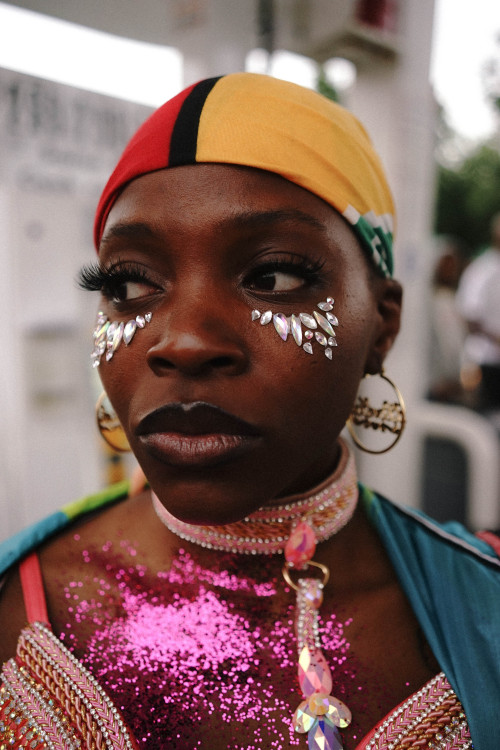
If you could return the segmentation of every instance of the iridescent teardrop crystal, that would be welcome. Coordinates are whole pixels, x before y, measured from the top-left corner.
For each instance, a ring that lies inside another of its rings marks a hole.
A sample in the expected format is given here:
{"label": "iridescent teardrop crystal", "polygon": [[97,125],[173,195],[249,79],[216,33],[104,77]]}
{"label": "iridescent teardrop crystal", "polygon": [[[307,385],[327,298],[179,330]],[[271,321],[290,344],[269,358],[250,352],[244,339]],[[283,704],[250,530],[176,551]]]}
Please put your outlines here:
{"label": "iridescent teardrop crystal", "polygon": [[322,302],[318,303],[317,307],[321,310],[327,312],[325,311],[330,311],[333,309],[333,305],[327,301],[326,302]]}
{"label": "iridescent teardrop crystal", "polygon": [[315,332],[315,337],[318,342],[319,343],[323,346],[326,346],[327,342],[327,338],[322,332],[318,331]]}
{"label": "iridescent teardrop crystal", "polygon": [[316,714],[311,711],[308,700],[305,700],[300,703],[293,716],[293,726],[295,731],[302,734],[308,732],[312,727],[316,719]]}
{"label": "iridescent teardrop crystal", "polygon": [[326,317],[330,323],[334,326],[338,326],[339,324],[338,318],[333,314],[332,313],[328,313],[327,312]]}
{"label": "iridescent teardrop crystal", "polygon": [[262,314],[262,315],[260,319],[260,325],[264,325],[268,324],[271,320],[273,316],[272,311],[269,310]]}
{"label": "iridescent teardrop crystal", "polygon": [[261,314],[259,310],[255,309],[254,309],[251,314],[251,318],[253,322],[254,321],[260,318]]}
{"label": "iridescent teardrop crystal", "polygon": [[348,707],[340,700],[332,696],[327,696],[328,708],[326,714],[336,727],[345,728],[349,726],[352,720],[352,714]]}
{"label": "iridescent teardrop crystal", "polygon": [[151,321],[152,317],[152,313],[151,312],[147,312],[149,313],[146,313],[144,317],[145,317],[145,321],[149,323]]}
{"label": "iridescent teardrop crystal", "polygon": [[293,314],[292,313],[291,320],[291,331],[294,339],[297,345],[301,347],[302,341],[302,327],[301,323],[300,318]]}
{"label": "iridescent teardrop crystal", "polygon": [[316,538],[314,532],[309,524],[304,521],[300,521],[291,533],[289,538],[286,543],[284,550],[284,554],[286,561],[290,563],[295,567],[300,568],[306,562],[312,559],[316,548]]}
{"label": "iridescent teardrop crystal", "polygon": [[335,333],[330,323],[326,317],[314,310],[314,316],[317,322],[326,333],[330,336],[334,336]]}
{"label": "iridescent teardrop crystal", "polygon": [[325,355],[328,359],[332,360],[333,354],[331,348],[327,347],[325,350]]}
{"label": "iridescent teardrop crystal", "polygon": [[146,321],[145,317],[140,315],[137,315],[135,320],[137,327],[138,327],[142,329],[145,327]]}
{"label": "iridescent teardrop crystal", "polygon": [[129,320],[125,325],[123,332],[123,340],[125,345],[129,345],[133,338],[138,326],[136,320]]}
{"label": "iridescent teardrop crystal", "polygon": [[335,726],[330,723],[328,719],[324,718],[320,718],[310,731],[308,735],[308,746],[309,750],[342,750],[343,746],[338,730]]}
{"label": "iridescent teardrop crystal", "polygon": [[316,321],[313,316],[307,313],[300,313],[299,315],[301,322],[309,328],[316,329],[317,325]]}
{"label": "iridescent teardrop crystal", "polygon": [[308,342],[303,345],[304,352],[305,351],[310,354],[314,354],[313,353],[312,345]]}
{"label": "iridescent teardrop crystal", "polygon": [[330,669],[323,654],[320,649],[310,650],[306,644],[303,648],[299,657],[299,665],[298,674],[300,687],[304,696],[308,697],[317,692],[328,694],[332,691],[332,679]]}
{"label": "iridescent teardrop crystal", "polygon": [[276,330],[279,335],[285,342],[290,330],[288,321],[285,315],[281,313],[273,314],[273,322]]}

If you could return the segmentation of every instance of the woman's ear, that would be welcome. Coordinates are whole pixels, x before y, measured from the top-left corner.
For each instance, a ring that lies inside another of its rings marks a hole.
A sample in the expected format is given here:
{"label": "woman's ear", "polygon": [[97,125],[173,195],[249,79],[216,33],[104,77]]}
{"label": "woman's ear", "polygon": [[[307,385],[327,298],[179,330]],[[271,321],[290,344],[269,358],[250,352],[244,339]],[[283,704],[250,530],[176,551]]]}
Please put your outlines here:
{"label": "woman's ear", "polygon": [[366,365],[365,374],[373,374],[380,373],[386,356],[390,350],[400,329],[403,291],[400,283],[393,279],[376,278],[373,282],[375,286],[374,292],[377,303],[378,318],[373,342]]}

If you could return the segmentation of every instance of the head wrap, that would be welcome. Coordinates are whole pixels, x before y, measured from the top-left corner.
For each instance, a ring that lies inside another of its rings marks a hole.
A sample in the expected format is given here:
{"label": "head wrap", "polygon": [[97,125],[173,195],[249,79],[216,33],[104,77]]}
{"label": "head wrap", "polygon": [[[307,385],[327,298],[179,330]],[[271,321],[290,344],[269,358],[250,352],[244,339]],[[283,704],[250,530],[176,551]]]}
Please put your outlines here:
{"label": "head wrap", "polygon": [[217,163],[249,166],[273,172],[319,196],[336,209],[352,227],[361,245],[379,271],[387,277],[393,273],[392,239],[394,208],[391,194],[379,159],[364,128],[354,116],[342,107],[315,92],[292,83],[257,74],[236,73],[202,81],[187,88],[154,112],[131,139],[102,193],[95,220],[95,241],[98,248],[106,219],[113,204],[124,187],[135,177],[161,169],[198,163]]}

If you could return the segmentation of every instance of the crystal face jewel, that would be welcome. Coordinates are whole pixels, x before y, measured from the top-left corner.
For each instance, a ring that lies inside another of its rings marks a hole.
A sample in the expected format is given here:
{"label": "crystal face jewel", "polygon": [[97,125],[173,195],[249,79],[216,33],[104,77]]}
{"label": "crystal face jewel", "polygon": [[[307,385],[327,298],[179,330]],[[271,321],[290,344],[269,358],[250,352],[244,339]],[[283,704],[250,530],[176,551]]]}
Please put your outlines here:
{"label": "crystal face jewel", "polygon": [[251,318],[253,322],[254,321],[260,318],[261,314],[259,310],[255,309],[254,309],[251,314]]}
{"label": "crystal face jewel", "polygon": [[333,305],[331,303],[327,302],[319,302],[317,306],[320,310],[325,311],[330,311],[333,309]]}
{"label": "crystal face jewel", "polygon": [[334,326],[338,326],[339,324],[339,322],[337,318],[334,314],[330,313],[328,313],[327,312],[326,317],[330,323]]}
{"label": "crystal face jewel", "polygon": [[326,317],[314,310],[314,316],[317,322],[326,333],[331,336],[336,335],[330,323]]}
{"label": "crystal face jewel", "polygon": [[311,344],[308,342],[303,345],[304,352],[305,351],[310,354],[313,354],[313,350]]}
{"label": "crystal face jewel", "polygon": [[322,346],[326,346],[327,342],[327,337],[322,333],[318,331],[316,331],[314,335],[316,339]]}
{"label": "crystal face jewel", "polygon": [[331,348],[330,349],[329,347],[325,349],[325,355],[328,359],[332,360],[333,354]]}
{"label": "crystal face jewel", "polygon": [[308,697],[317,692],[328,694],[332,691],[332,679],[329,667],[324,656],[319,648],[312,651],[311,652],[306,644],[303,648],[299,657],[299,666],[298,670],[300,687],[304,696]]}
{"label": "crystal face jewel", "polygon": [[305,338],[309,340],[313,339],[314,338],[314,334],[313,331],[309,330],[306,330],[304,334]]}
{"label": "crystal face jewel", "polygon": [[313,530],[307,522],[301,520],[297,525],[292,532],[284,548],[284,553],[286,561],[299,568],[306,562],[312,559],[316,548],[316,538]]}
{"label": "crystal face jewel", "polygon": [[291,327],[292,335],[297,345],[301,347],[302,341],[302,327],[301,323],[300,318],[293,314],[292,313],[291,320]]}
{"label": "crystal face jewel", "polygon": [[279,335],[283,341],[286,341],[290,330],[288,321],[285,315],[280,313],[273,315],[273,322],[276,330]]}
{"label": "crystal face jewel", "polygon": [[149,312],[147,313],[146,313],[144,317],[145,317],[146,322],[150,322],[152,318],[152,314],[153,313]]}
{"label": "crystal face jewel", "polygon": [[146,321],[144,316],[139,315],[137,316],[136,317],[135,322],[137,326],[138,327],[142,329],[145,327]]}
{"label": "crystal face jewel", "polygon": [[328,340],[328,345],[331,346],[335,346],[337,345],[335,337],[329,337]]}
{"label": "crystal face jewel", "polygon": [[131,320],[126,323],[123,332],[123,340],[125,345],[129,345],[133,338],[138,326],[137,322],[135,320]]}
{"label": "crystal face jewel", "polygon": [[299,314],[301,322],[309,328],[316,329],[317,325],[316,321],[313,316],[307,313],[301,313]]}
{"label": "crystal face jewel", "polygon": [[332,305],[334,304],[334,299],[331,297],[327,297],[326,302]]}
{"label": "crystal face jewel", "polygon": [[262,314],[262,315],[260,319],[260,325],[264,325],[268,324],[271,320],[273,316],[273,312],[269,310]]}

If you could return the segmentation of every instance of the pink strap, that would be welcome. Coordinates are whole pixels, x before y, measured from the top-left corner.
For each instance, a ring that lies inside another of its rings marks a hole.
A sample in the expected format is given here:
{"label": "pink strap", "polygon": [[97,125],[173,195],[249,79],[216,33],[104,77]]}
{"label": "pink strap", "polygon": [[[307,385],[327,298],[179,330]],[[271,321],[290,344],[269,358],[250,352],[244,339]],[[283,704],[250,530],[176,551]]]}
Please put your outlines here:
{"label": "pink strap", "polygon": [[19,568],[24,601],[27,617],[29,623],[40,622],[49,624],[48,614],[42,577],[38,555],[35,551],[20,563]]}

